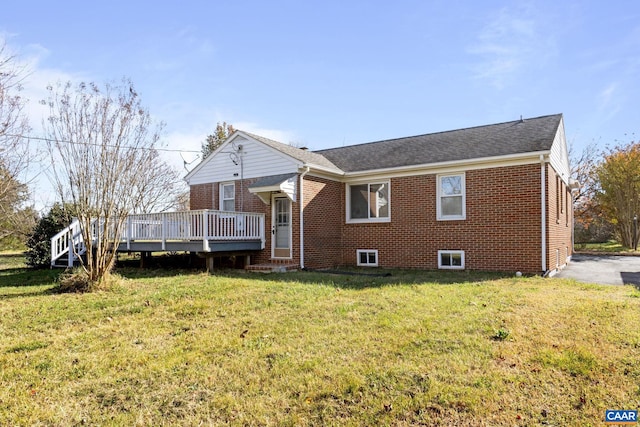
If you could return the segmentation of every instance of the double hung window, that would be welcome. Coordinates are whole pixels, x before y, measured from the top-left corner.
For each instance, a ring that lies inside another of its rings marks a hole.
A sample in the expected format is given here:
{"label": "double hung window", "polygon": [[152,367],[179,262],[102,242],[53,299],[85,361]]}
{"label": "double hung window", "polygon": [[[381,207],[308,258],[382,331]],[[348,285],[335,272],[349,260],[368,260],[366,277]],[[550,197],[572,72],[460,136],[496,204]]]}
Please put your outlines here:
{"label": "double hung window", "polygon": [[219,202],[220,210],[230,212],[235,211],[235,183],[221,183],[219,189]]}
{"label": "double hung window", "polygon": [[464,172],[456,174],[437,175],[437,220],[462,220],[466,218],[466,203],[465,176]]}

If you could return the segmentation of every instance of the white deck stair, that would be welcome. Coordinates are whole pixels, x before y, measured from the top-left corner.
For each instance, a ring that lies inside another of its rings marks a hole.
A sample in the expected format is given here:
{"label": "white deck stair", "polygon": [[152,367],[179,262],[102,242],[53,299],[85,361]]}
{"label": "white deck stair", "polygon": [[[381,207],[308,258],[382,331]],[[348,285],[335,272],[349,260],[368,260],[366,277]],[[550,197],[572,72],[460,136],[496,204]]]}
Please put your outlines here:
{"label": "white deck stair", "polygon": [[62,267],[71,268],[75,263],[79,261],[80,257],[86,253],[86,247],[82,235],[80,223],[77,219],[74,219],[71,224],[51,238],[51,267]]}

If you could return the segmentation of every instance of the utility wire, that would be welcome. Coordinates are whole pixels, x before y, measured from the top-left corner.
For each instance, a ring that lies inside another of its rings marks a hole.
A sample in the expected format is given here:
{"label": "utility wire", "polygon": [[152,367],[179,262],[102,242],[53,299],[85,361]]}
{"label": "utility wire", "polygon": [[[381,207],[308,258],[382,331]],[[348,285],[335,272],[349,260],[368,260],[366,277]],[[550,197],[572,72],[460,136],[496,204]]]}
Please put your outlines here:
{"label": "utility wire", "polygon": [[111,148],[125,148],[132,149],[149,150],[153,150],[167,152],[175,152],[182,153],[180,152],[193,153],[200,153],[200,151],[163,148],[153,147],[155,148],[147,147],[141,147],[119,146],[108,144],[88,143],[73,141],[63,140],[59,140],[48,138],[32,136],[25,135],[7,134],[3,134],[4,136],[22,138],[30,139],[49,142],[58,142],[74,144],[79,144],[95,146],[105,146]]}

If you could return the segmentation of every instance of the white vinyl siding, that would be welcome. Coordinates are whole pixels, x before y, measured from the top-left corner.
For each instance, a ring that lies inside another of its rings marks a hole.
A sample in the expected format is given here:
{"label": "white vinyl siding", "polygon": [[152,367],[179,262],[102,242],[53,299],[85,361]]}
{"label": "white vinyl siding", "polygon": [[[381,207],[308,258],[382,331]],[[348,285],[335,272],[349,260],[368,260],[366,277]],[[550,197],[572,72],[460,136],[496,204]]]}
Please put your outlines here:
{"label": "white vinyl siding", "polygon": [[390,183],[388,182],[382,182],[355,184],[347,185],[347,213],[346,211],[347,222],[388,222],[390,219]]}
{"label": "white vinyl siding", "polygon": [[568,186],[571,173],[568,157],[568,152],[564,129],[563,121],[561,121],[550,150],[549,161],[555,171]]}
{"label": "white vinyl siding", "polygon": [[465,269],[465,260],[464,251],[438,250],[438,269]]}
{"label": "white vinyl siding", "polygon": [[242,174],[244,179],[249,179],[282,174],[298,172],[298,162],[285,154],[277,151],[261,143],[238,136],[234,140],[235,147],[242,145],[242,158],[243,166],[242,171],[238,160],[231,159],[230,154],[234,152],[232,144],[225,145],[205,159],[203,164],[188,179],[188,185],[204,184],[214,182],[223,182],[240,179]]}
{"label": "white vinyl siding", "polygon": [[465,173],[459,173],[457,174],[437,175],[437,220],[462,220],[466,218],[466,202]]}

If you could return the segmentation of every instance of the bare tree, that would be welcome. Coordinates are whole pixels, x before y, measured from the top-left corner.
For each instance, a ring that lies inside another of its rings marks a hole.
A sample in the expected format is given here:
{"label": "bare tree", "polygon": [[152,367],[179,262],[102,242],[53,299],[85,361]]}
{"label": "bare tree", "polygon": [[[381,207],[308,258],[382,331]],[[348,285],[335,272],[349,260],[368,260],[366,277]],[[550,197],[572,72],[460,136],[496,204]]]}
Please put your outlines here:
{"label": "bare tree", "polygon": [[190,208],[190,192],[188,188],[184,191],[179,193],[175,199],[175,204],[176,210],[183,211],[189,210]]}
{"label": "bare tree", "polygon": [[569,145],[569,156],[571,167],[571,176],[580,183],[580,188],[572,193],[573,201],[575,222],[574,226],[576,243],[597,242],[605,241],[611,238],[613,234],[613,226],[604,214],[596,196],[598,189],[598,181],[596,177],[596,167],[601,160],[603,155],[594,140],[578,151],[573,144]]}
{"label": "bare tree", "polygon": [[52,160],[52,180],[62,200],[73,204],[82,227],[83,237],[87,247],[86,260],[83,266],[87,275],[88,290],[100,284],[110,272],[115,261],[115,252],[128,214],[156,207],[161,198],[160,194],[167,191],[165,178],[175,183],[174,172],[160,157],[157,150],[162,124],[154,125],[149,112],[143,105],[130,80],[124,78],[120,84],[108,83],[101,87],[95,83],[61,84],[49,88],[48,104],[50,115],[44,126],[48,135],[48,147]]}
{"label": "bare tree", "polygon": [[177,205],[176,200],[184,190],[185,183],[181,178],[179,172],[162,160],[158,152],[154,150],[149,153],[149,162],[158,166],[146,171],[146,179],[137,181],[132,183],[133,191],[141,196],[140,203],[134,207],[132,213],[140,213],[163,212],[176,209]]}
{"label": "bare tree", "polygon": [[592,198],[594,190],[594,168],[598,162],[602,155],[601,150],[599,150],[595,141],[583,147],[582,151],[578,151],[573,144],[569,145],[568,153],[571,169],[571,176],[580,183],[580,189],[572,194],[574,202],[587,197]]}
{"label": "bare tree", "polygon": [[24,206],[28,199],[28,187],[22,180],[24,173],[27,169],[29,162],[28,140],[24,136],[30,130],[27,117],[24,111],[26,100],[21,94],[22,88],[22,82],[26,75],[25,68],[19,64],[4,42],[0,41],[0,214],[1,218],[0,233],[0,239],[17,234],[24,234],[26,228],[34,223],[31,210]]}

